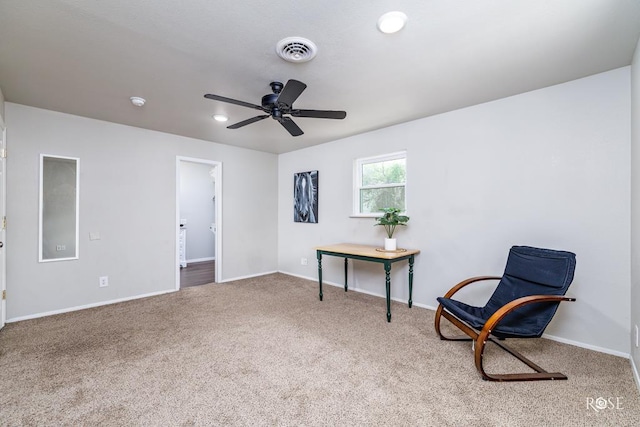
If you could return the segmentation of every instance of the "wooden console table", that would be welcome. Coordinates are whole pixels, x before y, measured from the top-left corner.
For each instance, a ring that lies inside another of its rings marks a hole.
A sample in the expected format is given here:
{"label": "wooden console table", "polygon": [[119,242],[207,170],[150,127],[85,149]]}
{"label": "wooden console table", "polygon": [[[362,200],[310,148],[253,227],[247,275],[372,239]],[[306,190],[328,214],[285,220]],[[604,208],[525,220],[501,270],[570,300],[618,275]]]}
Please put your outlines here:
{"label": "wooden console table", "polygon": [[401,249],[397,251],[385,251],[375,246],[343,243],[334,245],[316,247],[318,264],[319,298],[321,302],[323,300],[322,283],[322,256],[325,255],[335,256],[344,258],[344,266],[345,276],[344,289],[347,293],[348,288],[347,278],[349,258],[359,260],[375,262],[384,264],[386,289],[387,321],[391,322],[390,301],[390,273],[392,263],[404,260],[408,260],[409,264],[409,295],[408,306],[412,307],[413,268],[414,256],[421,251],[414,249]]}

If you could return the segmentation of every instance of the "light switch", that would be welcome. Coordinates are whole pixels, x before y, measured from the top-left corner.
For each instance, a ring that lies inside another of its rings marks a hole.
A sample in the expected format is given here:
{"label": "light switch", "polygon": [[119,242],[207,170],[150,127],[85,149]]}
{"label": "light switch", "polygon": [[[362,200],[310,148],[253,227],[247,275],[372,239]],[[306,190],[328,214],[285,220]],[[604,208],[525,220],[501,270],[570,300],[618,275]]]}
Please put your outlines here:
{"label": "light switch", "polygon": [[98,232],[90,232],[89,235],[90,240],[100,240],[100,233]]}

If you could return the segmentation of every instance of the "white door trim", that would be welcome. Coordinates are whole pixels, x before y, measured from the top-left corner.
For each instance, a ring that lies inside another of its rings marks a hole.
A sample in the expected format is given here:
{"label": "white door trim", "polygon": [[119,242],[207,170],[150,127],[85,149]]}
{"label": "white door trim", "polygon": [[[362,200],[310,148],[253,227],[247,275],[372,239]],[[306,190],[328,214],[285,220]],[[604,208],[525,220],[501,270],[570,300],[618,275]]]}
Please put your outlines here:
{"label": "white door trim", "polygon": [[222,244],[223,221],[222,210],[222,162],[205,159],[180,156],[176,156],[176,206],[175,231],[176,243],[175,260],[174,264],[176,269],[176,290],[180,290],[179,245],[180,211],[180,163],[184,161],[189,162],[205,164],[215,166],[215,195],[216,199],[215,210],[216,222],[215,245],[215,282],[218,283],[222,282],[222,261],[223,257]]}
{"label": "white door trim", "polygon": [[[3,295],[6,290],[6,230],[4,220],[3,220],[6,215],[6,157],[0,156],[1,167],[0,180],[0,242],[2,242],[2,246],[0,249],[0,329],[6,324],[6,299],[3,298]],[[6,150],[6,128],[0,116],[0,150]]]}

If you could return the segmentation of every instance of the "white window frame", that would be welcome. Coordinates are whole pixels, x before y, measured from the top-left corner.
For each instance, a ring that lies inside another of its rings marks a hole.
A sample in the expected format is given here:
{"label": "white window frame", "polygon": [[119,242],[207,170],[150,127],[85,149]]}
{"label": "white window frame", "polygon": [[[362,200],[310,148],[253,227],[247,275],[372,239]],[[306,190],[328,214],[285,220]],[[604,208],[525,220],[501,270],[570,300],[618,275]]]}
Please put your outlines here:
{"label": "white window frame", "polygon": [[382,212],[378,213],[364,213],[360,212],[360,190],[364,188],[381,188],[386,186],[391,187],[395,187],[399,185],[397,184],[378,185],[369,187],[364,187],[362,184],[362,166],[365,164],[374,163],[378,163],[386,161],[401,159],[405,159],[405,183],[403,184],[405,189],[405,211],[402,213],[405,214],[408,209],[407,186],[408,179],[407,168],[408,161],[407,156],[407,150],[396,152],[364,158],[359,158],[354,160],[353,192],[353,209],[351,217],[369,217],[374,218],[382,216]]}

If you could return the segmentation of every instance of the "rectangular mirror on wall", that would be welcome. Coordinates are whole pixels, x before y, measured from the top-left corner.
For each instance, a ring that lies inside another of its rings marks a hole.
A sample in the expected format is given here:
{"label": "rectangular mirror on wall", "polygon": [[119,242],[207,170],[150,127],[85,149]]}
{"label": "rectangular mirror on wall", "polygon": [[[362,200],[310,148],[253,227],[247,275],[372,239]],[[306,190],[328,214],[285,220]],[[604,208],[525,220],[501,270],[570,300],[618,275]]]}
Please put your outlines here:
{"label": "rectangular mirror on wall", "polygon": [[39,230],[39,261],[43,262],[69,260],[78,259],[79,225],[79,159],[75,158],[41,154],[40,159],[40,207]]}

